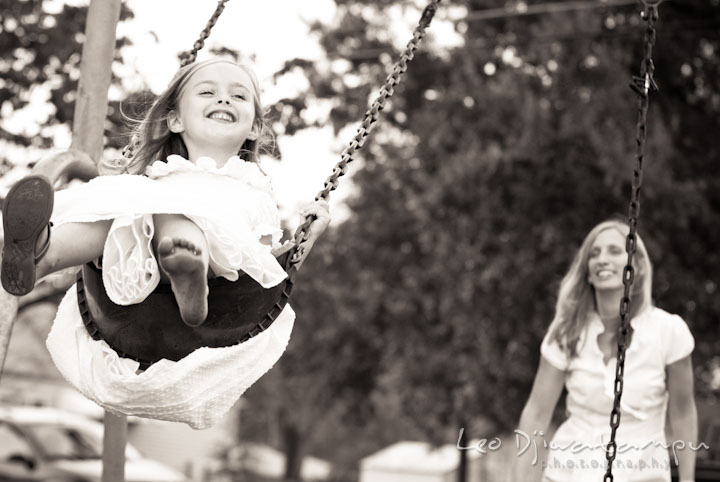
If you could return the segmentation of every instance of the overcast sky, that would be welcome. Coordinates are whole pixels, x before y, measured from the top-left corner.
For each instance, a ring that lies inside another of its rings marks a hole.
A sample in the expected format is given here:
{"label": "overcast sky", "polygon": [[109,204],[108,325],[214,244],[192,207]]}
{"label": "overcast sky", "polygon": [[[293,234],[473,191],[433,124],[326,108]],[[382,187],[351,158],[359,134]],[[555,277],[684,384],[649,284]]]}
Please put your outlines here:
{"label": "overcast sky", "polygon": [[[211,46],[228,47],[254,59],[254,67],[263,86],[263,100],[266,105],[302,90],[307,81],[301,76],[287,76],[276,85],[271,77],[288,60],[295,58],[319,59],[324,55],[316,37],[310,34],[308,24],[314,21],[331,23],[337,13],[334,0],[265,0],[257,1],[235,0],[228,2],[198,58],[207,57]],[[218,4],[215,0],[124,0],[134,13],[134,18],[118,25],[118,35],[129,37],[133,44],[122,51],[122,64],[115,66],[115,73],[121,78],[126,91],[138,90],[147,87],[157,93],[163,90],[178,68],[178,53],[189,50],[197,39]],[[304,130],[291,136],[280,136],[277,140],[283,155],[282,162],[266,161],[262,166],[273,179],[279,204],[284,215],[288,217],[306,203],[311,202],[340,158],[339,154],[353,137],[361,118],[334,137],[331,126]],[[4,126],[20,135],[34,136],[51,113],[49,101],[49,86],[42,86],[33,92],[31,105],[2,121]],[[395,39],[398,51],[407,43],[419,17],[419,9],[409,8],[409,1],[391,7],[392,28],[388,37]],[[7,154],[19,167],[3,179],[8,185],[27,173],[21,166],[47,154],[33,149],[3,146]],[[346,214],[342,201],[352,189],[351,174],[362,166],[356,161],[331,197],[331,209],[334,219],[340,221]],[[443,39],[442,43],[455,43],[451,25],[436,18],[429,33],[432,37]],[[86,6],[90,0],[46,0],[43,5],[49,12],[60,12],[63,3]],[[63,151],[71,145],[68,129],[54,129],[56,151]],[[328,111],[330,106],[314,104],[312,115]],[[110,98],[121,99],[126,93],[111,90]]]}
{"label": "overcast sky", "polygon": [[[251,1],[236,0],[228,2],[199,58],[206,56],[210,45],[229,47],[255,59],[255,67],[264,89],[264,102],[268,104],[285,95],[291,95],[304,85],[304,79],[289,77],[276,86],[271,77],[286,61],[297,57],[315,59],[324,56],[316,37],[309,35],[308,23],[315,21],[330,23],[337,13],[334,0],[271,0]],[[124,63],[141,72],[141,81],[157,93],[164,88],[178,67],[177,53],[190,49],[218,4],[213,0],[126,0],[136,18],[120,25],[118,33],[129,36],[136,45],[124,52]],[[314,198],[340,158],[339,154],[354,135],[361,118],[358,123],[347,128],[335,139],[331,126],[319,129],[310,129],[288,136],[277,139],[284,157],[281,163],[266,162],[263,167],[273,177],[279,202],[286,215]],[[419,10],[410,8],[406,2],[391,9],[393,27],[388,36],[395,39],[399,50],[407,43],[419,18]],[[337,221],[345,215],[341,201],[352,189],[351,177],[354,170],[360,168],[360,163],[354,163],[338,188],[331,196],[333,216]],[[435,19],[430,34],[448,44],[458,43],[451,24]]]}
{"label": "overcast sky", "polygon": [[[270,103],[282,95],[293,94],[292,82],[275,85],[270,77],[288,60],[298,57],[315,59],[323,55],[317,39],[309,34],[308,23],[317,20],[329,23],[335,14],[335,3],[331,0],[315,0],[308,2],[293,0],[265,0],[252,2],[237,0],[227,2],[224,10],[198,58],[205,58],[211,46],[225,46],[255,59],[255,69],[263,85],[265,104]],[[190,49],[216,8],[217,2],[210,0],[129,0],[127,4],[134,13],[134,19],[119,25],[118,34],[128,36],[135,45],[123,52],[123,62],[127,68],[135,68],[141,75],[135,85],[127,84],[127,88],[141,88],[143,83],[157,93],[164,89],[178,67],[177,54]],[[289,216],[305,203],[312,201],[339,158],[337,154],[342,147],[341,141],[333,138],[332,130],[329,126],[323,129],[314,129],[299,133],[291,137],[281,136],[278,141],[284,157],[281,163],[265,162],[263,167],[274,180],[277,197],[285,215]],[[333,193],[332,201],[340,200],[348,188]],[[340,218],[343,214],[341,204],[334,202],[333,209]]]}

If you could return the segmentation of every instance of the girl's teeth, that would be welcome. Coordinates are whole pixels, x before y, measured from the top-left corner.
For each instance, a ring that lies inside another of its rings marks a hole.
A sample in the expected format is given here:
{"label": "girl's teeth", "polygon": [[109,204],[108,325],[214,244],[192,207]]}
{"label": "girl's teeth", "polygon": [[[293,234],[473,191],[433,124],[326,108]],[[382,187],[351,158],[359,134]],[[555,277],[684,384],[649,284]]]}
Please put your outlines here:
{"label": "girl's teeth", "polygon": [[213,119],[218,119],[227,121],[232,122],[232,118],[230,115],[223,113],[214,113],[209,116]]}

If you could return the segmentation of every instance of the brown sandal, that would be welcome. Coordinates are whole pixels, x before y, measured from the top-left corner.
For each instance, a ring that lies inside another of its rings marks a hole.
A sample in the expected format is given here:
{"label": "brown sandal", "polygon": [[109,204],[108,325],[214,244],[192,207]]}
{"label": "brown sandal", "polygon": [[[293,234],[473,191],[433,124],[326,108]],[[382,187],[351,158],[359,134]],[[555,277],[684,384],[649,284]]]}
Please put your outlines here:
{"label": "brown sandal", "polygon": [[[9,191],[3,205],[3,228],[4,238],[0,276],[3,288],[9,293],[19,297],[33,291],[36,279],[35,265],[47,252],[50,240],[50,218],[52,214],[54,201],[54,190],[52,184],[44,176],[29,176],[17,182]],[[47,230],[47,239],[40,249],[36,250],[38,239],[44,230]]]}

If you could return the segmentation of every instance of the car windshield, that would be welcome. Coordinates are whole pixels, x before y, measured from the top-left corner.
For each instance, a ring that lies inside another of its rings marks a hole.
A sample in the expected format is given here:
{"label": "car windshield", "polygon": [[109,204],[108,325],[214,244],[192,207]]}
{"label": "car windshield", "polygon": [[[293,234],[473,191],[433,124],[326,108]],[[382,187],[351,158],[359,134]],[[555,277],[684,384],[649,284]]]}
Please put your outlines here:
{"label": "car windshield", "polygon": [[81,432],[74,428],[50,424],[34,424],[25,427],[31,431],[34,438],[40,446],[44,454],[50,459],[96,459],[101,458],[102,450],[102,440],[90,433],[83,431]]}

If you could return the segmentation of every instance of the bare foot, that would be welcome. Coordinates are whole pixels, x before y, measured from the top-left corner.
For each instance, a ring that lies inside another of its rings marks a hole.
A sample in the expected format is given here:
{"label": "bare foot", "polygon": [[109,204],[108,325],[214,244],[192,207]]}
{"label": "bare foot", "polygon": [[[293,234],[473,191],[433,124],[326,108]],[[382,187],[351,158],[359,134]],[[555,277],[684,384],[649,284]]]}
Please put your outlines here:
{"label": "bare foot", "polygon": [[206,319],[208,310],[207,301],[208,292],[207,281],[207,267],[203,262],[200,249],[188,241],[182,239],[165,237],[159,243],[157,249],[159,264],[170,280],[171,284],[183,321],[188,325],[194,327],[200,326]]}

